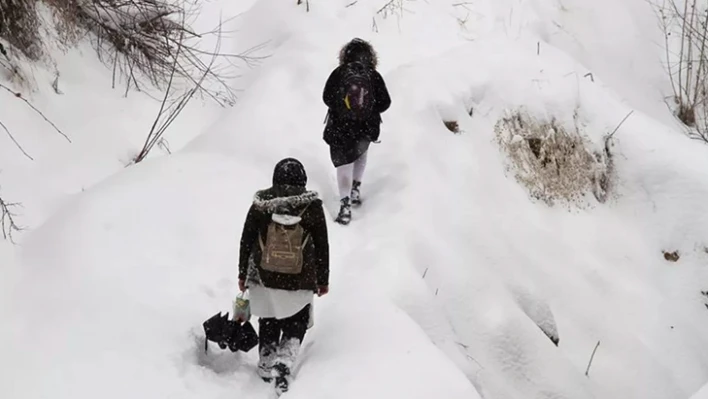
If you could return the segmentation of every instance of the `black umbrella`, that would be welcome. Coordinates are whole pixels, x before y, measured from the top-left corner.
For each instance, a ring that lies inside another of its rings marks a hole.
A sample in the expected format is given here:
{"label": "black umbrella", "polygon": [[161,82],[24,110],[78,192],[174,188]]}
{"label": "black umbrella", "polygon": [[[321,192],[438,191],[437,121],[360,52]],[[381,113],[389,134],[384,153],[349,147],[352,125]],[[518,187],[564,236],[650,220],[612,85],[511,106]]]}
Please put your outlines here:
{"label": "black umbrella", "polygon": [[205,351],[208,349],[208,340],[217,343],[222,350],[228,348],[233,352],[240,350],[246,352],[250,351],[258,342],[258,335],[250,322],[241,323],[228,318],[228,311],[224,316],[219,312],[204,322],[203,325],[206,337],[205,346]]}
{"label": "black umbrella", "polygon": [[247,321],[241,325],[241,328],[238,334],[239,350],[244,352],[248,352],[258,344],[259,338],[254,328],[249,321]]}

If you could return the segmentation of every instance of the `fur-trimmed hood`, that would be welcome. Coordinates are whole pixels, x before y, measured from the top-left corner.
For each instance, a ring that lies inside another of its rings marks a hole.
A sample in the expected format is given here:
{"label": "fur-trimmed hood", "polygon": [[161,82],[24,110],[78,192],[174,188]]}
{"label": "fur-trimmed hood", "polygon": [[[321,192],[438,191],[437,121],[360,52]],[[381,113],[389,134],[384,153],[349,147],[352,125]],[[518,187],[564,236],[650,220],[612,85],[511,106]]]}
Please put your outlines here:
{"label": "fur-trimmed hood", "polygon": [[274,187],[272,188],[258,191],[254,196],[253,203],[256,209],[263,212],[275,214],[294,215],[301,211],[303,208],[319,199],[319,194],[314,191],[302,189],[298,190],[296,187],[288,188],[278,188]]}
{"label": "fur-trimmed hood", "polygon": [[358,61],[370,64],[375,70],[378,64],[378,57],[376,52],[373,47],[369,42],[359,38],[354,38],[341,48],[339,54],[339,64],[343,65],[354,61]]}

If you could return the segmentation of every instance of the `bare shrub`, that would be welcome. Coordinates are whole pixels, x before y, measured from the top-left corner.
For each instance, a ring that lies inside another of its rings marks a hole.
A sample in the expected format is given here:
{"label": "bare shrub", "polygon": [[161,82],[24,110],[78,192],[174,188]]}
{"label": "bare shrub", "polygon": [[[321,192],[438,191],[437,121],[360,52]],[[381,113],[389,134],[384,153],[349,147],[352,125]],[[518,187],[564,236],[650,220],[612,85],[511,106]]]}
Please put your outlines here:
{"label": "bare shrub", "polygon": [[163,135],[188,104],[196,93],[202,89],[205,79],[212,74],[212,69],[216,61],[221,45],[221,36],[219,35],[217,39],[216,47],[212,56],[211,61],[205,68],[199,80],[195,81],[193,85],[179,94],[175,94],[174,85],[173,86],[175,76],[178,72],[179,52],[183,50],[183,47],[178,47],[178,52],[174,58],[172,68],[160,109],[152,125],[142,149],[131,163],[136,164],[144,160],[155,145],[162,146],[170,152]]}
{"label": "bare shrub", "polygon": [[708,5],[705,1],[691,0],[685,0],[681,2],[674,0],[664,0],[657,8],[661,26],[664,32],[667,67],[673,90],[673,102],[671,106],[677,118],[682,121],[687,128],[689,136],[708,142],[708,110],[706,106],[708,66]]}
{"label": "bare shrub", "polygon": [[[233,104],[234,96],[221,74],[208,67],[203,58],[213,55],[199,48],[199,43],[205,36],[217,34],[217,29],[211,32],[195,33],[189,25],[188,20],[196,15],[198,10],[189,6],[187,2],[172,2],[168,0],[48,0],[54,8],[58,26],[63,38],[68,41],[81,37],[84,32],[88,33],[101,60],[113,70],[113,88],[121,78],[126,82],[126,94],[131,87],[140,92],[142,84],[139,76],[144,76],[152,86],[165,89],[173,74],[193,84],[206,72],[208,80],[219,85],[219,89],[211,89],[204,85],[199,86],[199,92],[222,104]],[[236,58],[249,62],[254,59],[246,55],[216,54],[224,58]]]}
{"label": "bare shrub", "polygon": [[0,38],[4,39],[9,44],[9,48],[3,48],[3,54],[6,58],[8,52],[18,52],[32,60],[36,60],[40,58],[42,54],[41,42],[39,32],[40,20],[36,8],[38,0],[0,0]]}
{"label": "bare shrub", "polygon": [[412,0],[389,0],[384,4],[377,10],[375,15],[372,18],[372,29],[374,32],[378,32],[378,26],[376,18],[379,16],[384,19],[388,18],[390,16],[396,16],[397,20],[399,24],[399,31],[400,29],[400,20],[405,12],[410,12],[406,7],[406,3]]}
{"label": "bare shrub", "polygon": [[[141,91],[147,84],[164,90],[174,71],[175,78],[193,85],[206,73],[206,77],[198,89],[198,95],[208,97],[222,105],[233,105],[235,96],[227,83],[225,70],[207,66],[211,55],[225,59],[228,69],[236,61],[251,65],[264,57],[252,56],[253,48],[242,54],[211,53],[200,48],[202,40],[221,34],[221,20],[213,31],[196,33],[188,24],[198,13],[198,6],[185,0],[44,0],[53,14],[60,45],[71,48],[81,39],[88,37],[92,42],[100,60],[113,70],[113,88],[118,84],[125,84],[126,96],[130,89]],[[0,0],[0,66],[11,74],[17,74],[16,63],[11,62],[8,53],[19,50],[31,60],[38,60],[42,54],[42,44],[39,32],[42,22],[37,15],[36,8],[40,0]]]}
{"label": "bare shrub", "polygon": [[545,121],[538,121],[519,110],[498,121],[495,127],[496,138],[501,149],[508,157],[507,169],[513,172],[517,181],[525,187],[533,198],[540,200],[551,206],[558,202],[580,206],[584,195],[591,192],[599,202],[606,202],[612,170],[607,155],[600,151],[591,151],[592,145],[577,131],[568,131],[555,120]]}

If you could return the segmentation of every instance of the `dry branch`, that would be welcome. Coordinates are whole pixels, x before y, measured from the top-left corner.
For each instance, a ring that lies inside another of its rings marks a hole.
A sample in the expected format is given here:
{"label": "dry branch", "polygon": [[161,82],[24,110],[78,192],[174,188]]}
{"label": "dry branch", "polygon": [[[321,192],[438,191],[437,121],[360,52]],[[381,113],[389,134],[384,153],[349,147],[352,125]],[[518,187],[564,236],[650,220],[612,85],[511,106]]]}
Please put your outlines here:
{"label": "dry branch", "polygon": [[[207,77],[214,74],[212,69],[215,63],[221,47],[221,34],[218,34],[216,46],[210,64],[208,64],[199,80],[195,80],[192,87],[175,99],[170,100],[173,89],[174,78],[178,72],[178,65],[179,53],[176,54],[173,63],[173,67],[167,83],[167,87],[158,113],[147,136],[146,140],[141,150],[134,160],[134,163],[138,163],[145,159],[154,146],[162,141],[164,133],[181,113],[195,94],[199,91],[203,89],[202,85]],[[185,47],[179,46],[177,52],[181,51]]]}
{"label": "dry branch", "polygon": [[23,148],[15,138],[6,126],[0,121],[0,127],[3,129],[13,142],[24,155],[31,160],[35,159],[29,155]]}
{"label": "dry branch", "polygon": [[12,208],[22,206],[18,203],[9,203],[5,201],[0,196],[0,230],[2,230],[3,239],[8,240],[8,239],[14,244],[13,236],[12,236],[14,232],[22,231],[22,228],[17,225],[14,218],[15,218],[16,214],[12,212]]}
{"label": "dry branch", "polygon": [[36,113],[39,115],[49,124],[61,135],[69,142],[71,143],[70,138],[65,134],[52,122],[40,111],[31,103],[23,97],[21,93],[13,91],[8,87],[0,83],[0,88],[10,93],[16,98],[20,99]]}

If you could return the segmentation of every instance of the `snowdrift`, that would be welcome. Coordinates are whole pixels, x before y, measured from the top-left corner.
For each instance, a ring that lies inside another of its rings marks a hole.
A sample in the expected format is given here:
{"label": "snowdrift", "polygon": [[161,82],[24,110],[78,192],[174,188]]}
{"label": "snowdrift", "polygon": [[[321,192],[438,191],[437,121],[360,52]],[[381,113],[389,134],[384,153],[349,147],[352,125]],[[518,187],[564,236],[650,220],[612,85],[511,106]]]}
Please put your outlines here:
{"label": "snowdrift", "polygon": [[[104,397],[226,397],[238,393],[249,396],[267,394],[268,386],[255,376],[255,351],[243,356],[218,353],[203,354],[201,322],[217,310],[227,310],[235,294],[238,237],[250,199],[242,189],[269,181],[270,172],[214,155],[189,155],[144,163],[98,185],[31,235],[23,248],[23,278],[14,288],[17,297],[9,304],[19,319],[13,319],[8,357],[16,360],[11,368],[4,370],[2,387],[10,387],[9,397],[89,397],[100,393]],[[422,398],[438,393],[441,385],[447,397],[476,397],[472,387],[450,361],[440,353],[408,316],[373,293],[361,298],[358,287],[366,282],[341,268],[335,271],[332,283],[340,292],[318,310],[316,329],[302,356],[309,358],[302,382],[290,393],[304,397],[357,397],[380,394]],[[337,257],[334,264],[344,265],[344,259]],[[334,240],[335,248],[347,246]],[[384,328],[365,328],[367,324]]]}
{"label": "snowdrift", "polygon": [[[382,125],[382,143],[373,147],[363,192],[365,202],[346,229],[331,223],[332,293],[315,303],[315,327],[308,335],[290,397],[311,397],[580,398],[689,398],[708,381],[708,318],[704,304],[708,234],[707,184],[708,150],[678,133],[668,112],[657,105],[666,82],[658,78],[653,47],[627,55],[616,69],[599,55],[608,48],[598,43],[577,46],[552,34],[560,15],[584,44],[601,18],[616,10],[621,21],[638,18],[624,30],[603,29],[601,37],[617,36],[610,53],[649,28],[649,12],[635,1],[603,2],[603,9],[584,19],[580,2],[569,2],[564,11],[549,2],[471,2],[472,12],[448,3],[406,2],[407,12],[376,13],[382,6],[374,1],[311,1],[311,8],[267,0],[257,2],[235,25],[235,52],[267,40],[271,58],[239,79],[245,90],[239,103],[178,154],[132,167],[80,194],[24,240],[16,274],[4,301],[11,328],[1,331],[2,359],[11,359],[0,378],[8,397],[179,397],[266,397],[269,388],[254,376],[256,354],[201,353],[200,323],[218,310],[226,310],[235,292],[238,235],[253,191],[268,184],[275,161],[293,155],[304,162],[312,188],[320,192],[331,215],[337,211],[334,175],[321,135],[325,110],[320,93],[340,46],[354,35],[372,40],[381,55],[381,68],[394,101]],[[579,133],[590,151],[611,156],[613,183],[603,204],[590,192],[581,193],[581,206],[537,202],[516,180],[507,154],[497,143],[495,127],[501,118],[518,111]],[[648,68],[616,85],[641,60]],[[606,137],[630,111],[635,111],[607,142]],[[450,132],[443,122],[456,121],[459,132]],[[587,374],[589,358],[599,340],[600,344]],[[676,263],[663,254],[678,252]],[[585,77],[590,67],[597,69],[592,79]]]}

